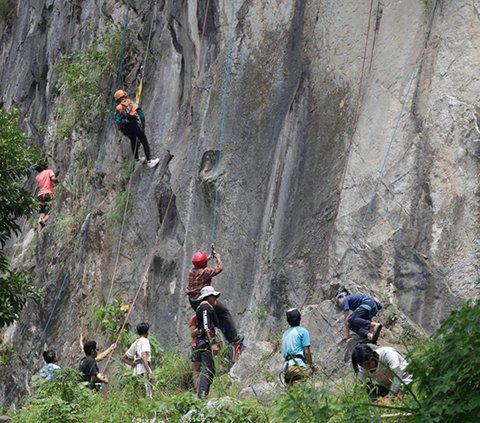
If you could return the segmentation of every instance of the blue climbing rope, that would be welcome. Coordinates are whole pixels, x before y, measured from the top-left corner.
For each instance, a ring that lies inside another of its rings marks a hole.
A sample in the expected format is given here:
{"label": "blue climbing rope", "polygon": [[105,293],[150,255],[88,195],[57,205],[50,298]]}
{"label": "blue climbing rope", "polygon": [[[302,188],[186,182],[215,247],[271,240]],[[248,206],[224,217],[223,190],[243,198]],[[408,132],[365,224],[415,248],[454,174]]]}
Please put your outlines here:
{"label": "blue climbing rope", "polygon": [[222,167],[223,149],[225,138],[225,126],[228,102],[230,90],[230,81],[233,58],[233,41],[234,39],[233,22],[235,14],[235,1],[232,0],[231,5],[232,5],[231,12],[231,25],[229,25],[229,30],[225,66],[225,75],[223,87],[222,110],[220,125],[219,150],[217,169],[215,187],[214,199],[213,216],[211,234],[211,240],[213,244],[216,239],[216,226],[217,220],[218,198],[220,183],[220,179]]}

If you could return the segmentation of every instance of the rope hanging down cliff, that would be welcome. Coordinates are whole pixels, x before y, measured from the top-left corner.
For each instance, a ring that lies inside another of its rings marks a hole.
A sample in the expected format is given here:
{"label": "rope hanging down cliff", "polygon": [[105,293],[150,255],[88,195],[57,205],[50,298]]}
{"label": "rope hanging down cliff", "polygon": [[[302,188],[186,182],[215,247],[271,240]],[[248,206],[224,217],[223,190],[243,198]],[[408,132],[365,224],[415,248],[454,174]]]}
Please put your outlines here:
{"label": "rope hanging down cliff", "polygon": [[[135,166],[135,157],[132,157],[132,169],[127,188],[127,196],[123,213],[121,226],[114,266],[110,283],[106,304],[110,303],[113,287],[113,285],[118,267],[119,260],[125,225],[130,199],[132,182],[134,173],[133,170]],[[151,39],[155,22],[156,22],[158,7],[158,0],[155,0],[154,15],[151,22],[145,54],[141,70],[142,73],[140,83],[136,93],[136,102],[140,103],[143,86],[143,82],[146,64],[150,47]]]}
{"label": "rope hanging down cliff", "polygon": [[[87,209],[89,212],[79,230],[73,240],[73,251],[70,255],[64,267],[65,270],[63,275],[61,284],[56,293],[45,324],[42,329],[40,336],[34,347],[27,356],[27,368],[30,368],[33,362],[35,354],[44,342],[46,337],[46,333],[54,317],[61,297],[70,280],[70,272],[68,269],[77,256],[77,251],[80,251],[80,257],[83,258],[85,240],[90,222],[93,206],[95,203],[96,196],[99,190],[99,182],[97,177],[95,183],[95,189],[91,191],[87,201]],[[112,85],[112,94],[109,98],[113,98],[113,93],[118,83],[123,67],[123,59],[128,28],[129,14],[129,4],[127,1],[127,6],[123,28],[123,35],[121,49],[115,75],[115,79]],[[107,138],[107,124],[111,117],[107,113],[104,120],[101,137],[100,150],[104,149],[104,145]],[[3,405],[6,405],[19,384],[15,380],[4,399]],[[76,275],[77,281],[83,267],[83,259],[78,261],[81,267],[77,270]],[[95,167],[98,170],[103,162],[104,154],[100,158],[101,164]],[[113,102],[110,107],[113,108]]]}
{"label": "rope hanging down cliff", "polygon": [[[115,343],[118,343],[121,333],[128,321],[134,308],[140,292],[147,281],[148,275],[155,253],[159,249],[160,241],[171,206],[173,202],[174,190],[172,189],[160,226],[156,233],[154,243],[147,258],[146,267],[136,291],[131,302],[126,316],[119,330]],[[190,124],[191,120],[193,104],[198,85],[198,81],[200,76],[200,64],[198,64],[197,71],[194,80],[192,81],[192,85],[185,123],[180,139],[184,142],[188,133],[188,128]],[[203,22],[203,26],[200,40],[199,51],[201,53],[203,49],[206,25],[209,7],[209,0],[207,0]],[[110,353],[102,370],[104,374],[108,367],[111,357]],[[179,172],[172,186],[177,184],[180,176]],[[201,54],[197,55],[200,59]]]}
{"label": "rope hanging down cliff", "polygon": [[[211,233],[211,241],[213,245],[216,240],[216,227],[217,219],[218,197],[220,183],[220,179],[222,167],[223,149],[225,138],[225,125],[227,108],[230,91],[229,89],[232,66],[233,58],[233,44],[234,38],[233,29],[233,25],[230,24],[227,48],[227,57],[225,65],[225,76],[223,90],[222,107],[222,111],[220,125],[219,154],[218,159],[216,180],[215,184],[214,203]],[[232,6],[232,22],[234,17],[234,3]]]}
{"label": "rope hanging down cliff", "polygon": [[[421,49],[414,68],[411,73],[401,105],[397,119],[380,166],[377,172],[377,176],[371,192],[370,199],[354,238],[348,259],[341,277],[341,288],[344,288],[346,279],[352,267],[353,258],[357,253],[358,244],[366,226],[366,223],[371,212],[373,203],[377,195],[380,184],[383,179],[390,154],[393,145],[405,110],[406,104],[409,98],[413,84],[422,66],[425,54],[435,20],[438,14],[438,10],[440,6],[440,0],[436,0],[433,9]],[[332,312],[325,321],[324,326],[319,344],[319,348],[321,348],[325,338],[330,330],[332,317],[335,312],[335,305]]]}

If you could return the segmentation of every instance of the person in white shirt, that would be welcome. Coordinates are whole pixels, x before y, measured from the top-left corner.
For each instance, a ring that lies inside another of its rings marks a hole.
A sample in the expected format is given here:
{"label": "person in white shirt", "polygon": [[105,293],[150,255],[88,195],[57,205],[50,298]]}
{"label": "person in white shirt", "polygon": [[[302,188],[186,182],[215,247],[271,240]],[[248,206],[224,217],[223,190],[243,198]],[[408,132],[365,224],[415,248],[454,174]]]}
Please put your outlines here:
{"label": "person in white shirt", "polygon": [[137,325],[137,332],[139,337],[129,348],[122,358],[122,362],[132,367],[132,376],[146,378],[144,381],[145,391],[147,397],[152,399],[152,388],[151,384],[154,379],[153,373],[151,367],[151,349],[148,337],[149,325],[143,322]]}
{"label": "person in white shirt", "polygon": [[362,344],[356,346],[352,354],[352,364],[355,372],[359,377],[362,382],[366,382],[371,400],[375,401],[379,400],[382,404],[393,398],[402,399],[401,391],[404,386],[412,383],[412,376],[406,370],[408,363],[403,356],[391,347],[381,347],[374,350],[368,345]]}

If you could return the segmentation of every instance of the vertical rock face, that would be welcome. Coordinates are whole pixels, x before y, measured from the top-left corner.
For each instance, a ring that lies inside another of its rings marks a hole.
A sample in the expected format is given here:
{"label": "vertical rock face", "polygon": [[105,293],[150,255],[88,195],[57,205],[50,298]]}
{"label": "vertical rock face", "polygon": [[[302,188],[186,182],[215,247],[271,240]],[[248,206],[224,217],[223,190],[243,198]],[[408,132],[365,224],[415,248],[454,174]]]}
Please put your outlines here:
{"label": "vertical rock face", "polygon": [[[389,340],[394,343],[408,328],[427,333],[435,329],[449,310],[478,295],[480,130],[478,125],[479,1],[438,2],[428,43],[423,47],[435,2],[415,0],[377,2],[325,1],[137,1],[128,11],[129,39],[122,86],[133,94],[146,56],[142,103],[147,119],[147,136],[160,164],[153,170],[137,167],[130,180],[120,180],[124,158],[130,158],[129,147],[108,119],[101,134],[75,130],[70,143],[59,142],[41,128],[53,126],[58,112],[55,64],[63,54],[85,47],[96,34],[124,25],[127,6],[121,2],[94,0],[67,3],[55,0],[24,0],[1,18],[0,61],[1,103],[22,110],[24,128],[62,170],[63,183],[48,226],[38,238],[11,247],[17,267],[30,267],[46,293],[40,305],[29,305],[20,320],[4,334],[19,351],[36,351],[46,345],[59,350],[65,364],[74,364],[81,353],[78,339],[92,307],[119,297],[128,302],[137,297],[131,321],[148,319],[163,345],[186,344],[189,306],[184,293],[191,254],[214,243],[225,261],[225,270],[214,281],[253,349],[257,339],[280,338],[285,308],[304,306],[306,326],[314,333],[312,350],[326,369],[334,370],[343,358],[343,347],[337,346],[341,325],[329,302],[340,285],[360,293],[372,292],[382,296],[391,315]],[[40,366],[36,354],[26,361],[20,354],[11,363],[12,372],[0,376],[3,387],[17,382],[21,394],[30,374]],[[81,206],[85,210],[75,230],[59,238],[57,221],[76,214]],[[119,193],[128,193],[130,207],[114,209]],[[78,184],[88,188],[78,195]],[[29,261],[26,249],[35,249]]]}

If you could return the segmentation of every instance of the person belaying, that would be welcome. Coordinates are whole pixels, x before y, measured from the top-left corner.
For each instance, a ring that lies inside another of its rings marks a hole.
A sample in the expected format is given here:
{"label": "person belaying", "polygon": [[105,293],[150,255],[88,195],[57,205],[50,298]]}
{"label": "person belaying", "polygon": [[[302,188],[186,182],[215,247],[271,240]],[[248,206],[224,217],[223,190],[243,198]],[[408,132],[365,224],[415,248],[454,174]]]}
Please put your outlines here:
{"label": "person belaying", "polygon": [[382,347],[373,349],[368,345],[362,344],[356,346],[352,353],[352,365],[356,374],[362,382],[366,383],[370,399],[377,402],[381,405],[394,398],[402,400],[402,388],[412,382],[412,376],[406,372],[408,363],[403,356],[391,347]]}
{"label": "person belaying", "polygon": [[191,317],[189,321],[189,325],[191,337],[192,338],[191,342],[192,350],[191,356],[192,368],[192,377],[195,388],[198,389],[198,383],[201,367],[201,352],[197,348],[197,340],[199,332],[197,324],[196,312]]}
{"label": "person belaying", "polygon": [[381,323],[372,322],[372,319],[382,307],[380,301],[375,297],[364,295],[350,295],[347,290],[342,290],[336,295],[335,300],[336,305],[339,310],[343,310],[344,316],[344,335],[343,341],[350,338],[350,329],[362,339],[374,343],[377,341],[382,327]]}
{"label": "person belaying", "polygon": [[57,174],[52,170],[48,168],[46,164],[43,163],[36,166],[35,169],[38,173],[35,178],[38,188],[37,199],[40,205],[39,212],[39,217],[37,221],[37,231],[40,232],[45,225],[49,217],[48,213],[49,209],[48,204],[51,201],[54,194],[54,184],[58,182],[58,172]]}
{"label": "person belaying", "polygon": [[208,396],[211,383],[215,374],[215,368],[213,355],[218,355],[220,348],[216,338],[215,325],[216,327],[216,315],[214,309],[217,299],[221,295],[211,286],[206,286],[202,288],[198,297],[199,304],[196,310],[196,315],[198,334],[196,348],[200,352],[201,364],[201,368],[197,392],[198,399],[202,399]]}
{"label": "person belaying", "polygon": [[301,313],[297,308],[291,308],[286,313],[287,321],[290,327],[284,333],[282,337],[282,354],[285,360],[284,367],[284,378],[287,388],[293,386],[303,384],[309,377],[312,371],[317,371],[313,363],[313,359],[310,347],[310,336],[308,330],[300,326],[301,318]]}
{"label": "person belaying", "polygon": [[91,389],[100,390],[104,384],[108,384],[109,380],[107,376],[100,373],[97,362],[104,358],[116,348],[116,344],[112,344],[108,349],[100,353],[98,353],[96,341],[87,341],[83,346],[85,357],[79,362],[79,371],[81,375],[81,382],[89,382],[87,386]]}
{"label": "person belaying", "polygon": [[[145,116],[140,106],[129,98],[126,92],[120,89],[115,92],[114,97],[116,102],[115,121],[118,129],[126,136],[130,139],[132,151],[136,162],[139,163],[144,163],[146,159],[147,167],[153,168],[159,163],[159,159],[157,158],[152,159],[150,148],[145,132]],[[139,157],[139,142],[143,146],[145,157]]]}
{"label": "person belaying", "polygon": [[[195,312],[200,302],[199,296],[202,288],[211,285],[212,278],[222,272],[224,267],[220,254],[215,253],[214,257],[216,261],[216,268],[207,267],[208,260],[211,258],[203,251],[198,251],[193,255],[192,260],[193,268],[189,271],[188,280],[188,285],[186,291],[191,307]],[[238,357],[243,347],[243,337],[239,336],[232,316],[228,308],[218,301],[215,303],[215,312],[218,319],[219,327],[226,338],[227,342],[234,344],[236,348],[236,353]]]}
{"label": "person belaying", "polygon": [[48,381],[55,380],[61,371],[61,367],[57,364],[58,362],[58,357],[54,350],[48,350],[43,352],[43,357],[46,364],[39,370],[39,376]]}
{"label": "person belaying", "polygon": [[154,379],[153,373],[151,367],[151,350],[150,343],[148,339],[149,325],[143,322],[137,325],[137,333],[139,337],[129,348],[122,358],[121,360],[126,364],[132,368],[132,377],[142,378],[143,385],[145,390],[145,396],[148,398],[152,398],[152,383]]}

